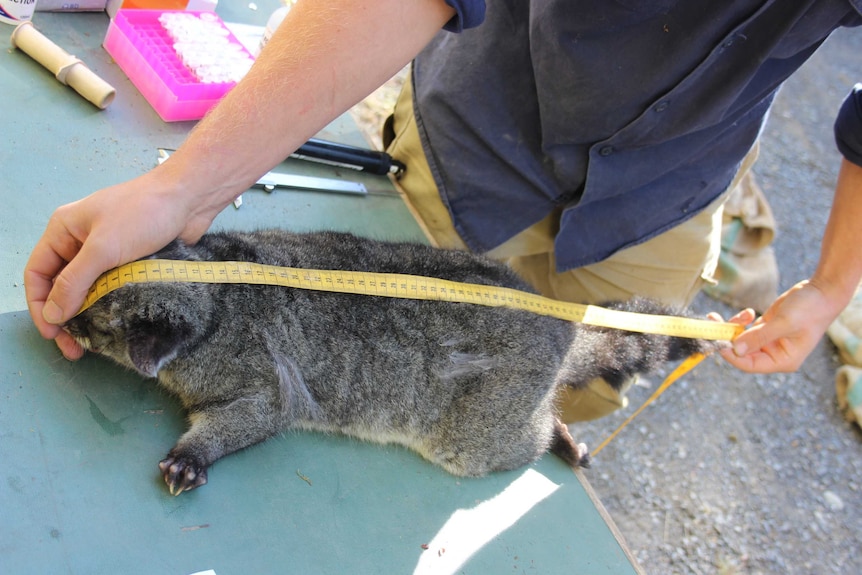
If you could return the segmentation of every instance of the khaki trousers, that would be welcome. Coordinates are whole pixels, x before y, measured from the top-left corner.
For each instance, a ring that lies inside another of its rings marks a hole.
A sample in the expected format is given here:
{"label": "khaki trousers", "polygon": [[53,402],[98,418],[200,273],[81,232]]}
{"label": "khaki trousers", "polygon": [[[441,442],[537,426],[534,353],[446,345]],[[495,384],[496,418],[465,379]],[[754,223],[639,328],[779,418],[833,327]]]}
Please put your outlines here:
{"label": "khaki trousers", "polygon": [[[555,270],[554,241],[561,212],[557,211],[485,254],[504,261],[544,296],[571,302],[594,304],[614,300],[624,300],[636,295],[647,297],[678,307],[687,306],[704,285],[712,282],[720,251],[723,204],[729,194],[757,158],[757,145],[745,159],[736,178],[728,191],[702,212],[680,225],[638,245],[620,251],[604,261],[561,273]],[[441,199],[420,142],[412,104],[412,78],[407,77],[393,113],[385,125],[383,139],[388,153],[408,166],[396,184],[409,209],[433,246],[454,249],[469,249],[455,230],[448,210]],[[566,423],[590,420],[606,415],[627,405],[625,392],[634,380],[619,393],[602,380],[595,380],[584,390],[564,390],[558,400],[561,417]]]}

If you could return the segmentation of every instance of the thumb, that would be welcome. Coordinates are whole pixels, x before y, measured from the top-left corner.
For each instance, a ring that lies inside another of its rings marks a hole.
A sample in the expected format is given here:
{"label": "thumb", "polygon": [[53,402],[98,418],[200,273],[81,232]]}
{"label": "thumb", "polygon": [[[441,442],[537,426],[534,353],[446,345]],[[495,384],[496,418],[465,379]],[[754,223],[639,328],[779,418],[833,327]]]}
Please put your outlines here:
{"label": "thumb", "polygon": [[104,271],[116,266],[115,262],[98,256],[98,252],[88,248],[86,241],[80,251],[63,269],[56,277],[53,285],[42,310],[43,319],[49,323],[57,325],[64,323],[76,315],[82,306],[90,288]]}
{"label": "thumb", "polygon": [[771,318],[770,321],[757,320],[751,327],[734,339],[732,350],[723,351],[722,356],[730,363],[743,371],[759,373],[770,373],[780,371],[792,371],[798,368],[799,363],[804,356],[799,354],[799,343],[794,341],[790,332],[788,322],[778,318]]}
{"label": "thumb", "polygon": [[734,339],[732,343],[733,351],[736,356],[743,357],[753,351],[761,349],[775,338],[771,335],[773,324],[764,322],[759,319]]}

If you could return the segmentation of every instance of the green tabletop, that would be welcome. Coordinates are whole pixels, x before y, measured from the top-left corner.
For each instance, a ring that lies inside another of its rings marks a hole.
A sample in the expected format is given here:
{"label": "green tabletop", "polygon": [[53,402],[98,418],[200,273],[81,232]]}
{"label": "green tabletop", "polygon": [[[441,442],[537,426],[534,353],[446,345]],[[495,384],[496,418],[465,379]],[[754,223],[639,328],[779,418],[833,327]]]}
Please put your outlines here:
{"label": "green tabletop", "polygon": [[[193,124],[163,123],[100,46],[109,22],[105,14],[35,14],[35,26],[117,88],[116,100],[102,112],[67,88],[21,51],[0,50],[0,92],[4,106],[0,117],[3,215],[0,224],[0,441],[0,573],[149,574],[188,574],[210,570],[219,575],[258,573],[638,573],[584,480],[551,454],[529,467],[480,479],[455,478],[404,448],[369,444],[339,436],[299,432],[287,434],[217,462],[206,487],[171,498],[156,466],[186,426],[177,401],[147,380],[94,356],[72,363],[65,361],[52,343],[41,339],[28,318],[22,282],[23,265],[53,209],[102,187],[139,175],[156,163],[156,148],[178,146]],[[422,235],[388,180],[291,161],[279,167],[283,171],[360,180],[375,192],[364,197],[302,191],[247,192],[241,209],[228,208],[215,222],[221,228],[339,229],[382,238],[422,240]],[[218,11],[227,20],[262,24],[276,2],[260,2],[257,12],[240,2],[223,2]],[[363,145],[351,120],[343,117],[318,135],[322,138]],[[7,42],[12,27],[0,23],[0,42]]]}

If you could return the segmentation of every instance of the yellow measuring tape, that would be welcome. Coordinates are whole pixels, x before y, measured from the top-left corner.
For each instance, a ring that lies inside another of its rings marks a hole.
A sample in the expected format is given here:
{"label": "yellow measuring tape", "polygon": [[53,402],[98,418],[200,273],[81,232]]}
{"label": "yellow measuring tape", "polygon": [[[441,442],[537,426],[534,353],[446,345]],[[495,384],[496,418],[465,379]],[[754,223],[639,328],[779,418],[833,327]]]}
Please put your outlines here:
{"label": "yellow measuring tape", "polygon": [[164,260],[155,259],[131,262],[102,274],[89,291],[79,314],[107,294],[129,283],[172,282],[248,284],[270,285],[322,291],[400,298],[444,301],[520,309],[565,320],[597,326],[647,333],[712,340],[730,340],[741,330],[736,324],[659,315],[653,315],[611,310],[597,306],[564,302],[509,288],[457,282],[414,275],[282,267],[248,262],[215,262]]}
{"label": "yellow measuring tape", "polygon": [[[334,270],[321,270],[274,266],[250,262],[212,262],[152,259],[131,262],[102,274],[90,289],[79,312],[84,311],[105,295],[130,283],[173,282],[246,284],[269,285],[321,291],[400,298],[455,302],[518,309],[589,325],[670,336],[729,341],[744,330],[737,324],[660,315],[641,314],[555,300],[515,289],[459,282],[414,275]],[[697,354],[684,361],[640,408],[613,432],[591,455],[596,455],[634,418],[676,380],[700,362],[705,356]]]}

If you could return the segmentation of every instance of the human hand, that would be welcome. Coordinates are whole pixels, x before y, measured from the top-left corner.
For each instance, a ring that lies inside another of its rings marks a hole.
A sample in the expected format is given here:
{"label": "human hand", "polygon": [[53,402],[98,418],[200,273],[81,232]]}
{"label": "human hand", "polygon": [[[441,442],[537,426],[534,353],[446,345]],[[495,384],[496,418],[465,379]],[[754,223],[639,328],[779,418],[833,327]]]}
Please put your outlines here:
{"label": "human hand", "polygon": [[721,351],[722,358],[742,371],[757,373],[792,372],[798,369],[817,344],[829,326],[843,309],[843,304],[832,300],[821,290],[808,280],[797,284],[779,297],[757,320],[752,310],[744,310],[728,321],[750,326],[747,330],[735,338],[732,347]]}
{"label": "human hand", "polygon": [[42,236],[34,248],[26,265],[24,275],[25,292],[31,317],[43,337],[55,340],[63,355],[69,359],[79,359],[84,351],[60,326],[75,315],[84,301],[87,291],[101,273],[116,266],[151,254],[178,237],[189,242],[197,241],[212,221],[209,214],[198,215],[190,201],[181,193],[173,192],[169,186],[158,186],[154,176],[147,174],[129,182],[103,189],[83,199],[60,207],[52,215]]}
{"label": "human hand", "polygon": [[[43,337],[54,338],[64,355],[72,360],[81,356],[82,350],[59,326],[77,312],[90,286],[104,270],[153,253],[177,237],[192,243],[203,234],[219,211],[310,137],[405,66],[455,14],[454,8],[441,0],[406,2],[395,0],[361,3],[344,0],[332,0],[324,3],[300,3],[293,8],[245,78],[198,123],[181,146],[166,162],[132,181],[102,190],[80,201],[59,208],[51,218],[24,271],[29,312]],[[372,41],[385,36],[386,43]]]}

